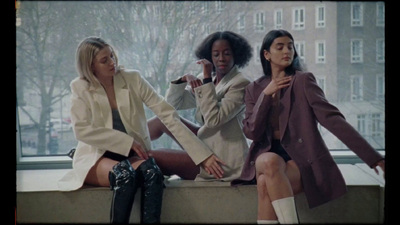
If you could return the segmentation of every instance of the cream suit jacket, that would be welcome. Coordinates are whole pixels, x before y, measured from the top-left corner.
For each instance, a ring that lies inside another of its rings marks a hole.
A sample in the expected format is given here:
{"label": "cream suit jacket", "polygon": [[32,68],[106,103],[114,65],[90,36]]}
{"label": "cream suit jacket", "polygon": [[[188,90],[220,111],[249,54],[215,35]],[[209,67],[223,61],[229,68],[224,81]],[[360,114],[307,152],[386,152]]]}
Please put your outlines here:
{"label": "cream suit jacket", "polygon": [[58,183],[60,190],[76,190],[82,186],[89,170],[104,153],[106,150],[123,155],[128,156],[133,142],[135,140],[141,143],[147,150],[151,149],[151,142],[146,120],[144,105],[152,110],[168,128],[186,150],[196,164],[200,163],[212,154],[211,150],[181,122],[179,116],[173,107],[165,101],[163,97],[157,94],[150,84],[135,70],[128,70],[120,69],[114,77],[114,88],[119,112],[123,123],[128,134],[113,129],[111,108],[104,88],[100,86],[96,88],[91,85],[85,80],[78,78],[72,81],[70,85],[72,93],[71,100],[71,117],[74,133],[78,142],[73,160],[73,169],[64,176]]}
{"label": "cream suit jacket", "polygon": [[[213,152],[214,154],[227,164],[227,166],[222,166],[225,172],[222,181],[230,181],[239,177],[248,151],[248,146],[246,138],[242,131],[242,121],[244,118],[244,99],[245,87],[251,82],[241,74],[235,65],[232,70],[215,86],[213,81],[196,88],[194,93],[187,86],[186,82],[178,84],[174,81],[171,82],[166,94],[166,100],[178,110],[196,108],[195,117],[196,121],[201,125],[197,135]],[[214,180],[216,179],[201,168],[200,174],[196,177],[195,181]],[[202,75],[197,76],[202,80]]]}

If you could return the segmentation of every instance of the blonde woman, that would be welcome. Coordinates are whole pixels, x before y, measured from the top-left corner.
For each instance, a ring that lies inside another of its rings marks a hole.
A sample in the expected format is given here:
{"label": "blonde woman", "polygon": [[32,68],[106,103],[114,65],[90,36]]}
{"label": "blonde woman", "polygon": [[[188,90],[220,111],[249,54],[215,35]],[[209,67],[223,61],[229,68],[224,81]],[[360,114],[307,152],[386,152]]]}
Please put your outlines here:
{"label": "blonde woman", "polygon": [[[88,37],[79,44],[76,54],[76,61],[79,77],[71,81],[71,116],[74,133],[78,142],[73,159],[73,169],[62,178],[59,182],[60,189],[65,191],[76,190],[84,184],[96,186],[110,186],[113,192],[110,217],[111,223],[128,223],[137,187],[141,187],[142,193],[142,202],[141,223],[160,223],[163,188],[163,176],[155,160],[147,154],[151,148],[151,144],[145,116],[144,104],[151,109],[186,149],[208,157],[212,154],[211,150],[191,132],[180,120],[174,108],[167,103],[137,71],[124,69],[118,65],[118,59],[112,46],[99,37]],[[183,160],[192,160],[188,158]]]}

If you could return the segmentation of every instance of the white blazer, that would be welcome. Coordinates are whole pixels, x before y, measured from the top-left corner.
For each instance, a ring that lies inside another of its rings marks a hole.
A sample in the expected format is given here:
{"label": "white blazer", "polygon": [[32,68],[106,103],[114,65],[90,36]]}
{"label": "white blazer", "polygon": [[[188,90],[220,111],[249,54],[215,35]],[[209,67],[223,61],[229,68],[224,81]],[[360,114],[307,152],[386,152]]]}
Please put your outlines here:
{"label": "white blazer", "polygon": [[[222,166],[225,172],[222,181],[230,181],[239,177],[246,157],[249,149],[247,141],[242,130],[245,107],[244,100],[245,88],[251,81],[241,74],[235,65],[230,72],[224,76],[222,80],[215,86],[213,82],[208,83],[198,87],[192,92],[191,88],[187,88],[187,82],[177,84],[175,80],[171,82],[166,94],[166,100],[178,110],[185,109],[196,108],[195,117],[196,121],[201,125],[197,135],[213,152],[214,154],[225,162],[228,166]],[[196,177],[195,181],[208,180],[215,180],[214,177],[201,168],[200,174]],[[203,79],[202,75],[198,75],[199,79]]]}
{"label": "white blazer", "polygon": [[135,140],[141,143],[147,150],[151,149],[151,141],[147,125],[147,120],[145,116],[144,104],[154,112],[173,134],[188,153],[197,165],[211,155],[212,151],[195,135],[181,122],[179,116],[173,107],[164,100],[140,74],[139,71],[120,69],[114,77],[114,88],[119,112],[123,123],[128,134],[113,129],[111,108],[104,88],[100,86],[96,88],[83,79],[77,78],[72,81],[70,85],[72,93],[71,100],[71,117],[74,133],[78,143],[73,160],[73,169],[64,176],[58,183],[60,190],[68,191],[80,188],[83,184],[87,174],[90,169],[105,152],[106,150],[127,156],[131,150],[132,143]]}

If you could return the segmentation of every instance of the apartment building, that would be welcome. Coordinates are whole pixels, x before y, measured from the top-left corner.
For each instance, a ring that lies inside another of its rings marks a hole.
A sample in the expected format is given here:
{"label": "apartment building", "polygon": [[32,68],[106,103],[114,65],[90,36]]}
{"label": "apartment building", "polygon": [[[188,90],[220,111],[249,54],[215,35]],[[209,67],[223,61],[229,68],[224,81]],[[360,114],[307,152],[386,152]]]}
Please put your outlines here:
{"label": "apartment building", "polygon": [[[384,136],[385,106],[385,2],[337,2],[289,1],[275,1],[273,2],[251,2],[250,6],[243,7],[243,3],[237,3],[234,10],[238,10],[236,26],[231,26],[232,30],[244,35],[250,42],[254,49],[254,57],[251,63],[242,71],[255,79],[263,75],[259,58],[259,52],[263,37],[270,29],[284,29],[289,31],[295,39],[295,46],[307,70],[314,74],[318,83],[325,93],[328,100],[335,104],[343,113],[348,121],[376,148],[385,148],[385,142]],[[321,132],[325,135],[329,146],[336,149],[346,147],[332,135],[321,127]],[[246,10],[240,11],[240,8],[246,8]]]}

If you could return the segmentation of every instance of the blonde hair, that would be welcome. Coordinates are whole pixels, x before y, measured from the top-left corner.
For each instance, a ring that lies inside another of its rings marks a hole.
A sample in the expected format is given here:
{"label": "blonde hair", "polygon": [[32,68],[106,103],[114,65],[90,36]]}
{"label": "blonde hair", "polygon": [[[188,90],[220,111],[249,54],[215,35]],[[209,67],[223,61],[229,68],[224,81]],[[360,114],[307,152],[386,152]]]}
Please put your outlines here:
{"label": "blonde hair", "polygon": [[83,40],[78,46],[76,53],[76,68],[80,78],[85,80],[95,87],[101,86],[98,80],[93,72],[92,67],[93,61],[99,51],[106,47],[110,47],[111,50],[115,58],[116,66],[118,69],[118,60],[117,56],[114,51],[113,47],[106,42],[102,39],[98,37],[88,37]]}

